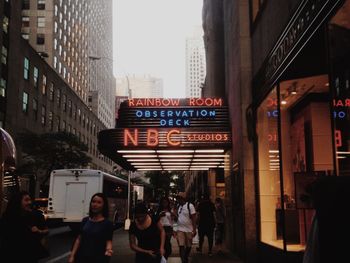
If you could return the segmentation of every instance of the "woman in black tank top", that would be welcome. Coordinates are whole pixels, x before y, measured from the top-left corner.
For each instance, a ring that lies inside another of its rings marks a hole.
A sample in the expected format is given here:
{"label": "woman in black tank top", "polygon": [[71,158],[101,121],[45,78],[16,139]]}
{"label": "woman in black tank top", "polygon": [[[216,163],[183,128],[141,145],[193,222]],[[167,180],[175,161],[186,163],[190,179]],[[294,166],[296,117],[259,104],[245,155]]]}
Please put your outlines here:
{"label": "woman in black tank top", "polygon": [[161,224],[147,214],[147,207],[143,204],[138,204],[135,209],[135,222],[132,223],[130,227],[129,232],[130,248],[136,252],[136,263],[160,263],[160,257],[164,255],[164,251],[165,233],[163,228]]}

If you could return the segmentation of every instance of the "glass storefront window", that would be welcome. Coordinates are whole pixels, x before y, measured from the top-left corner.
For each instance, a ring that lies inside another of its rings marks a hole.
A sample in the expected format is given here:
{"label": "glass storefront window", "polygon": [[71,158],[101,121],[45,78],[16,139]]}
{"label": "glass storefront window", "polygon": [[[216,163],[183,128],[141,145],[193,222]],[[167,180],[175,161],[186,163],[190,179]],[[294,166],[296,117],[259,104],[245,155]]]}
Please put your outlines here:
{"label": "glass storefront window", "polygon": [[314,213],[309,188],[312,182],[321,176],[329,175],[333,174],[333,160],[332,141],[331,116],[330,112],[328,74],[297,78],[280,82],[280,112],[282,164],[284,207],[284,216],[285,214],[284,226],[286,246],[288,251],[300,251],[304,249]]}
{"label": "glass storefront window", "polygon": [[279,112],[277,98],[277,87],[275,87],[259,107],[257,113],[258,152],[259,156],[259,189],[260,211],[260,236],[262,242],[275,246],[283,248],[283,242],[281,238],[281,232],[278,228],[276,222],[278,220],[276,212],[281,206],[280,164],[278,126],[278,118]]}
{"label": "glass storefront window", "polygon": [[333,103],[334,132],[336,153],[336,163],[337,175],[350,175],[350,1],[348,0],[344,4],[338,11],[329,23],[328,28],[330,58],[331,74],[331,85],[333,89]]}

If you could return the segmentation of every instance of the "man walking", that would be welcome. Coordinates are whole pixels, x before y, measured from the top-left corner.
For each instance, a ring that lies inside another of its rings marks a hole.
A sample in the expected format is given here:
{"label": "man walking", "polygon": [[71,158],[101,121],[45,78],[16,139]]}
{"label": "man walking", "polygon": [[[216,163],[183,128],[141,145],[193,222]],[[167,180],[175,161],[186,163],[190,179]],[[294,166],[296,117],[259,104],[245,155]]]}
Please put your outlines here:
{"label": "man walking", "polygon": [[182,263],[188,263],[188,259],[191,251],[192,241],[193,238],[196,234],[196,213],[194,205],[189,202],[188,203],[186,199],[186,195],[184,192],[180,192],[177,197],[178,199],[179,205],[177,209],[177,239],[179,247]]}
{"label": "man walking", "polygon": [[196,250],[201,253],[202,252],[202,248],[204,241],[204,237],[207,236],[208,240],[208,245],[209,249],[208,254],[210,257],[212,256],[213,240],[215,224],[215,208],[214,204],[210,201],[209,195],[206,193],[201,201],[198,206],[198,220],[199,242],[199,246]]}

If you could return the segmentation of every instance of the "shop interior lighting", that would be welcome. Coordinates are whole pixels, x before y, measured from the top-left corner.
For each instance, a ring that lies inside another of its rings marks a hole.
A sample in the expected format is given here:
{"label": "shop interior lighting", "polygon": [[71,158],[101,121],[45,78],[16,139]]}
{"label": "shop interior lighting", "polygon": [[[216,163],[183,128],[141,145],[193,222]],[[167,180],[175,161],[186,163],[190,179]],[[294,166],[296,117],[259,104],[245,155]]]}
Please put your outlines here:
{"label": "shop interior lighting", "polygon": [[281,100],[282,98],[281,103],[282,105],[286,105],[287,103],[286,99],[284,94],[281,94],[281,98],[282,96]]}
{"label": "shop interior lighting", "polygon": [[340,154],[350,154],[350,152],[348,151],[338,151],[335,153]]}
{"label": "shop interior lighting", "polygon": [[193,162],[222,162],[225,160],[221,159],[216,159],[218,158],[212,159],[206,159],[200,158],[202,159],[193,159]]}
{"label": "shop interior lighting", "polygon": [[269,153],[279,153],[279,150],[269,150]]}

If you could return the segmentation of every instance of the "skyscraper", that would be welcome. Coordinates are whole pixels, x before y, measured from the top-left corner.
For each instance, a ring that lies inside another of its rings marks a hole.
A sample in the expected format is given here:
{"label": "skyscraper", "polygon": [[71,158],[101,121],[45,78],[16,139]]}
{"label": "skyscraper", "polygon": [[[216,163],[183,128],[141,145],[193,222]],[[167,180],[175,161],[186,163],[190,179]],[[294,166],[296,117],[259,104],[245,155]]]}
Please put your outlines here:
{"label": "skyscraper", "polygon": [[186,97],[198,97],[196,98],[202,97],[202,88],[205,82],[206,70],[205,53],[203,37],[203,31],[201,27],[196,27],[192,35],[186,39]]}
{"label": "skyscraper", "polygon": [[23,0],[22,9],[22,37],[28,40],[29,42],[36,50],[61,76],[87,105],[89,100],[97,100],[98,107],[94,108],[94,112],[103,123],[108,127],[112,127],[114,122],[113,110],[114,106],[115,84],[112,69],[112,0],[88,0],[84,1],[72,0]]}
{"label": "skyscraper", "polygon": [[131,98],[163,98],[163,81],[162,79],[150,76],[137,76],[133,75],[131,76],[121,77],[117,78],[117,90],[116,92],[118,96],[127,96]]}

